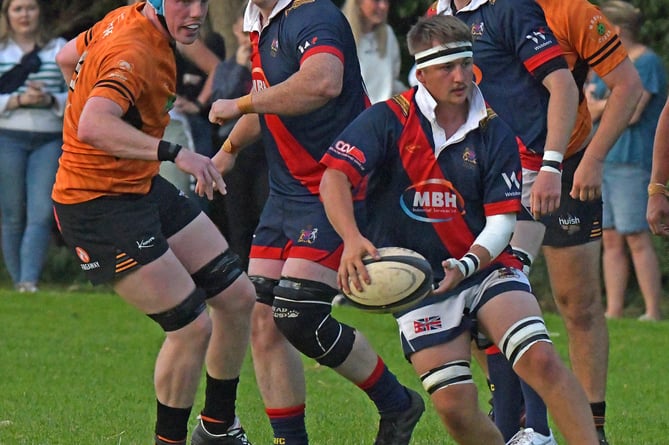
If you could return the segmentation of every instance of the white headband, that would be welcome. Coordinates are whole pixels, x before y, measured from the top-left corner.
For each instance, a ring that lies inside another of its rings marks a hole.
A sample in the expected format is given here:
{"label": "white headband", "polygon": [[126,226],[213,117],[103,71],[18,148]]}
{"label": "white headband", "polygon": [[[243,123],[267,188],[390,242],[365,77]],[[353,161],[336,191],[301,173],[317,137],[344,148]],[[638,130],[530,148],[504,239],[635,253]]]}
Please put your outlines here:
{"label": "white headband", "polygon": [[458,59],[472,57],[473,55],[471,42],[461,41],[462,42],[457,42],[440,45],[415,54],[416,68],[421,69],[429,66],[447,63]]}

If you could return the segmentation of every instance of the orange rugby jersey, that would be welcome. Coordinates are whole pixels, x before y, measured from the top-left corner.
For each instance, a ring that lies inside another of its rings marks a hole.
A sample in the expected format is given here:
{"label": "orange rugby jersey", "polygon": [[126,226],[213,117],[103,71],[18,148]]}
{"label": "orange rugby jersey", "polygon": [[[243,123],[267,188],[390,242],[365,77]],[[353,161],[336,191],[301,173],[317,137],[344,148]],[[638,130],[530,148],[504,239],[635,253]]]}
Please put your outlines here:
{"label": "orange rugby jersey", "polygon": [[117,103],[124,111],[123,119],[133,126],[150,135],[160,138],[169,122],[168,113],[174,102],[176,87],[176,68],[173,48],[168,38],[152,25],[141,13],[142,3],[116,9],[91,28],[78,36],[76,41],[78,53],[83,55],[72,80],[64,117],[63,149],[52,197],[57,203],[72,204],[87,201],[105,195],[115,195],[129,193],[143,194],[149,191],[151,179],[158,173],[160,162],[129,159],[120,159],[78,140],[78,122],[85,103],[91,97],[105,97]]}
{"label": "orange rugby jersey", "polygon": [[583,148],[592,130],[591,118],[583,92],[583,87],[590,67],[601,79],[627,58],[627,53],[613,27],[597,7],[586,1],[571,1],[537,0],[544,11],[547,22],[559,42],[570,69],[573,74],[580,92],[580,98],[576,124],[570,139],[566,156],[569,157]]}

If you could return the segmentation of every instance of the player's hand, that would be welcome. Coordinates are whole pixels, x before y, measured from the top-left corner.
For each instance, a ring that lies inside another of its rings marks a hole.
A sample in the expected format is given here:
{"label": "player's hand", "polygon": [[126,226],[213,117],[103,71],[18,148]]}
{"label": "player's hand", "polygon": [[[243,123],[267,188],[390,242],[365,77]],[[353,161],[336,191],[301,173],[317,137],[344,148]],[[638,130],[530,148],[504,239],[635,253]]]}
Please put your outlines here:
{"label": "player's hand", "polygon": [[582,201],[588,201],[597,199],[601,197],[602,178],[603,170],[603,162],[597,159],[593,156],[588,156],[586,152],[582,159],[574,174],[573,185],[569,195],[574,199],[578,199]]}
{"label": "player's hand", "polygon": [[445,292],[454,288],[464,279],[464,276],[456,264],[458,260],[454,258],[450,258],[441,262],[445,275],[443,279],[439,283],[438,287],[432,291],[433,294],[437,294]]}
{"label": "player's hand", "polygon": [[661,194],[656,194],[648,198],[647,215],[646,215],[649,226],[653,234],[661,236],[665,236],[669,237],[669,199]]}
{"label": "player's hand", "polygon": [[538,219],[542,216],[550,214],[558,208],[560,204],[561,186],[561,175],[550,171],[539,171],[530,193],[530,207],[534,218]]}
{"label": "player's hand", "polygon": [[200,196],[206,196],[211,201],[214,196],[214,190],[222,194],[226,194],[226,186],[220,173],[216,168],[212,160],[207,157],[186,149],[182,149],[178,154],[175,160],[176,166],[183,171],[194,176],[196,180],[196,186],[195,191]]}
{"label": "player's hand", "polygon": [[349,279],[352,286],[359,291],[363,290],[361,282],[368,284],[372,283],[367,270],[361,259],[368,254],[378,260],[380,256],[377,249],[370,241],[360,235],[359,237],[348,240],[344,243],[344,247],[338,271],[338,284],[344,293],[350,293]]}
{"label": "player's hand", "polygon": [[214,124],[222,125],[231,120],[238,118],[243,114],[237,105],[237,99],[219,99],[212,104],[209,113],[209,121]]}
{"label": "player's hand", "polygon": [[237,158],[237,154],[229,153],[221,149],[211,158],[217,170],[223,175],[230,171],[234,166]]}

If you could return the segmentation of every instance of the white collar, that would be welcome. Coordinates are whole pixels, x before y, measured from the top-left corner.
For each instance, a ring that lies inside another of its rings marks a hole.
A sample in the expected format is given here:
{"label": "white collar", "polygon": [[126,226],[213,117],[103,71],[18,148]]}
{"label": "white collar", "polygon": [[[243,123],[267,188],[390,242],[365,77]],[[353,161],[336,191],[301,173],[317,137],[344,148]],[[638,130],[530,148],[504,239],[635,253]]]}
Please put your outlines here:
{"label": "white collar", "polygon": [[[263,26],[260,8],[250,0],[245,11],[243,29],[246,32],[255,32],[253,31],[262,32]],[[269,16],[267,19],[267,23],[290,4],[294,0],[278,0]]]}
{"label": "white collar", "polygon": [[[481,120],[487,117],[487,108],[482,94],[478,86],[474,84],[469,97],[469,109],[467,119],[463,125],[447,140],[443,144],[435,142],[435,150],[437,154],[444,148],[449,145],[461,141],[470,132],[479,128]],[[434,133],[436,128],[441,130],[436,121],[435,111],[437,103],[425,87],[419,83],[418,88],[415,94],[415,99],[418,107],[421,112],[430,122]]]}
{"label": "white collar", "polygon": [[[453,11],[451,7],[451,0],[438,0],[437,5],[437,13],[447,15],[453,15]],[[487,0],[472,0],[470,3],[458,11],[473,11],[477,9],[489,1]]]}

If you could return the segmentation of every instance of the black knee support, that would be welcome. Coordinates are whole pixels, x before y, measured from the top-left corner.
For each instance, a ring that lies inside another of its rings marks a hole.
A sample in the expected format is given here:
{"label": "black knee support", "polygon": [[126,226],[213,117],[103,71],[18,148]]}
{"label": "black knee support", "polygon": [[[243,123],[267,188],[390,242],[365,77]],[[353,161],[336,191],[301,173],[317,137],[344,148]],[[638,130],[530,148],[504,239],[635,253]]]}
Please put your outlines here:
{"label": "black knee support", "polygon": [[331,300],[339,292],[329,286],[315,281],[283,277],[274,290],[275,297],[273,307],[273,314],[276,325],[285,337],[300,351],[307,356],[328,367],[337,367],[347,358],[352,349],[355,338],[355,332],[353,328],[340,323],[331,316]]}
{"label": "black knee support", "polygon": [[249,277],[255,288],[256,294],[256,301],[267,305],[272,307],[274,299],[274,289],[278,284],[280,280],[270,279],[265,277],[259,276],[254,276]]}
{"label": "black knee support", "polygon": [[154,314],[146,314],[160,325],[165,332],[174,331],[186,326],[196,319],[206,308],[205,298],[205,294],[202,289],[196,288],[191,294],[186,297],[183,301],[173,308],[163,312]]}
{"label": "black knee support", "polygon": [[204,289],[206,296],[205,298],[210,298],[220,293],[233,283],[243,272],[240,259],[238,255],[228,249],[193,274],[192,277],[197,287]]}

